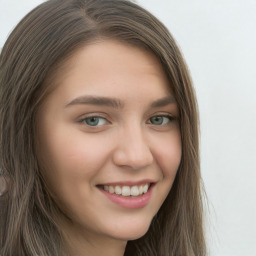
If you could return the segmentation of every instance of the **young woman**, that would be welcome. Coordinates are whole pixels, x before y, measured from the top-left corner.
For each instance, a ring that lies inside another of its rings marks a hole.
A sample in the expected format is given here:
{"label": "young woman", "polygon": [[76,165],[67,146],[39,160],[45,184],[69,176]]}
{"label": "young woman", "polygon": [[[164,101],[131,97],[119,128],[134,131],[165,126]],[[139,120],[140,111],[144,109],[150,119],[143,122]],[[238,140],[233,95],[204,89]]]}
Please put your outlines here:
{"label": "young woman", "polygon": [[71,256],[92,255],[119,256],[123,255],[158,256],[204,256],[206,252],[202,218],[203,214],[199,165],[197,104],[189,75],[183,58],[174,40],[166,28],[151,14],[135,4],[125,0],[50,0],[37,7],[20,22],[8,39],[2,51],[0,61],[0,157],[2,188],[1,205],[0,256],[55,256],[60,255]]}

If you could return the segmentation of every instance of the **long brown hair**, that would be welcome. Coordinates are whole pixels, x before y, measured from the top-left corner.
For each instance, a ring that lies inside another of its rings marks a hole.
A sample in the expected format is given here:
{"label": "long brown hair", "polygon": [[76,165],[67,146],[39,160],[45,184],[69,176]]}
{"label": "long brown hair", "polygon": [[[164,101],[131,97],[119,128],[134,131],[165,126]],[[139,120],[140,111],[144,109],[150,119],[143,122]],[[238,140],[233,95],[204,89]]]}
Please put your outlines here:
{"label": "long brown hair", "polygon": [[146,235],[137,240],[128,242],[125,255],[156,256],[206,256],[206,250],[203,226],[202,186],[199,162],[199,154],[198,115],[197,104],[189,73],[181,53],[171,35],[162,23],[147,11],[132,2],[124,0],[49,0],[31,11],[17,26],[9,37],[2,51],[0,59],[0,173],[8,178],[8,192],[0,198],[0,209],[1,213],[0,226],[0,256],[26,256],[30,255],[45,256],[55,256],[65,254],[61,250],[61,239],[60,230],[56,222],[57,212],[55,203],[47,191],[41,176],[36,151],[36,122],[37,110],[51,88],[51,79],[58,71],[62,64],[74,51],[87,44],[99,39],[112,38],[130,44],[148,49],[158,57],[169,79],[170,87],[176,99],[180,113],[180,125],[182,141],[182,159],[172,188],[164,203],[154,218]]}

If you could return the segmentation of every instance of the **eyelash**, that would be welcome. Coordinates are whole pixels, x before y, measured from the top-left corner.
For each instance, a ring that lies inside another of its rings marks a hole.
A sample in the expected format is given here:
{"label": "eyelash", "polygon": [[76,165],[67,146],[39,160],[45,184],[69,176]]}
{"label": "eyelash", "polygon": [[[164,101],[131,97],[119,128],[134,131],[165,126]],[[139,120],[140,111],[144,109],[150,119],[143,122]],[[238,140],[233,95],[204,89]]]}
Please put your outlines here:
{"label": "eyelash", "polygon": [[[80,121],[79,119],[79,123],[86,125],[89,127],[100,127],[108,123],[110,123],[107,119],[107,118],[101,116],[93,115],[95,116],[90,116],[83,118]],[[170,115],[164,115],[158,114],[160,115],[155,115],[149,118],[149,124],[157,126],[166,126],[174,121],[175,121],[175,117],[174,117]],[[163,120],[163,122],[160,124],[153,124],[152,121],[153,118],[162,118]],[[97,119],[98,123],[97,121],[95,125],[89,125],[87,121],[91,120],[89,119]],[[101,122],[99,121],[103,122],[101,121],[104,120],[104,123],[99,125],[97,125]],[[164,121],[164,117],[165,118],[169,119]]]}
{"label": "eyelash", "polygon": [[[167,123],[156,125],[157,126],[165,126],[169,124],[175,120],[175,118],[173,116],[169,115],[163,115],[159,114],[161,115],[156,115],[152,116],[149,120],[151,121],[151,119],[156,118],[167,118],[167,120],[168,118]],[[155,124],[150,123],[153,125]]]}
{"label": "eyelash", "polygon": [[[79,122],[86,125],[90,127],[99,127],[105,124],[106,123],[109,123],[106,118],[100,116],[94,115],[96,116],[89,116],[81,119]],[[86,120],[90,120],[91,119],[98,119],[98,120],[100,119],[105,121],[105,122],[104,124],[98,125],[98,122],[95,126],[93,125],[89,125],[86,121]]]}

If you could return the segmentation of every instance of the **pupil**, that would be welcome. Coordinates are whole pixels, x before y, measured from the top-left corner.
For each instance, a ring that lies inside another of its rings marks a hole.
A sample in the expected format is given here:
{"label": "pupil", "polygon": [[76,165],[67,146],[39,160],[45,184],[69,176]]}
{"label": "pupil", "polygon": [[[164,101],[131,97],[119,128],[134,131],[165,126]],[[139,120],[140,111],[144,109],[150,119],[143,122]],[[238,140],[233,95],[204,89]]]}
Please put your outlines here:
{"label": "pupil", "polygon": [[88,119],[87,118],[86,122],[88,125],[95,126],[99,123],[99,119],[96,117],[92,117]]}
{"label": "pupil", "polygon": [[157,124],[162,124],[163,120],[163,117],[157,116],[155,117],[153,117],[151,121],[152,123]]}

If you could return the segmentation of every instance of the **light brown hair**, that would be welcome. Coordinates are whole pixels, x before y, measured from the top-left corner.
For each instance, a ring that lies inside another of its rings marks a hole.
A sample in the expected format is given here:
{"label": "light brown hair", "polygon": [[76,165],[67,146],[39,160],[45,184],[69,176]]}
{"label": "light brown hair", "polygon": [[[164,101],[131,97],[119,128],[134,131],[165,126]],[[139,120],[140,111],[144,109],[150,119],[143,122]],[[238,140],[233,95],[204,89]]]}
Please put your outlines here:
{"label": "light brown hair", "polygon": [[199,155],[198,115],[197,104],[191,80],[184,59],[173,38],[163,24],[147,11],[132,2],[124,0],[50,0],[40,5],[27,15],[17,26],[9,37],[2,51],[0,59],[0,173],[8,178],[8,192],[0,200],[0,255],[5,256],[50,256],[65,255],[62,251],[60,230],[56,222],[57,214],[56,204],[47,191],[42,178],[36,152],[37,137],[36,132],[36,124],[37,110],[49,92],[52,79],[65,60],[81,47],[96,40],[110,38],[136,46],[146,48],[158,57],[169,79],[170,88],[175,96],[180,111],[180,124],[182,143],[182,159],[172,188],[164,203],[154,218],[146,235],[137,240],[128,242],[125,255],[156,256],[206,256],[206,250],[203,226],[202,183],[200,174]]}

